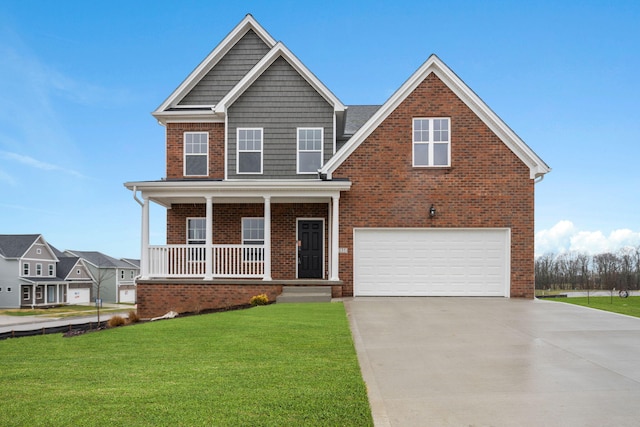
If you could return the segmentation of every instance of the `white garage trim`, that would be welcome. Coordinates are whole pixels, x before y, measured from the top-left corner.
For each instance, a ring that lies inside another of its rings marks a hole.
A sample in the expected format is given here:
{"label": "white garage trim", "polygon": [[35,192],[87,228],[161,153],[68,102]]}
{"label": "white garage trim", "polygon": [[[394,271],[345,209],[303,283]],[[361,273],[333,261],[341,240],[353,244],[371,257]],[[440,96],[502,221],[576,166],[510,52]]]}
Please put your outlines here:
{"label": "white garage trim", "polygon": [[510,228],[354,228],[353,242],[354,296],[493,296],[510,297]]}

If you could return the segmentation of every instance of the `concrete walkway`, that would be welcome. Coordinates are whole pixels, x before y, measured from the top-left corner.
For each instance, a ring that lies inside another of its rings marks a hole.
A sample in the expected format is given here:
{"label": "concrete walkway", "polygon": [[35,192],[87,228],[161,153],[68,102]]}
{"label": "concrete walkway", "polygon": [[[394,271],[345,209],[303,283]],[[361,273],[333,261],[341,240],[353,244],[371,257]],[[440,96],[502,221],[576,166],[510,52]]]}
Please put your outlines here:
{"label": "concrete walkway", "polygon": [[344,299],[364,379],[366,383],[376,426],[640,426],[640,405],[636,400],[640,393],[640,319],[549,301],[494,298],[389,298],[360,297]]}

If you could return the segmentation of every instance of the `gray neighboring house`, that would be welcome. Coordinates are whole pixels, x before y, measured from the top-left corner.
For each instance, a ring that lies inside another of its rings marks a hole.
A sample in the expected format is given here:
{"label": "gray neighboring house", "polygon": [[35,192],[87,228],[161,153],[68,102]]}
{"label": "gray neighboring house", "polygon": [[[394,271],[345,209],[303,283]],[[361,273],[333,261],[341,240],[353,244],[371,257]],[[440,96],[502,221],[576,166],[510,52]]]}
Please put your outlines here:
{"label": "gray neighboring house", "polygon": [[81,258],[74,256],[69,256],[51,246],[59,260],[57,268],[57,276],[63,279],[67,282],[67,303],[77,305],[86,304],[90,304],[92,291],[95,284],[95,280],[86,264]]}
{"label": "gray neighboring house", "polygon": [[88,251],[66,250],[64,253],[65,256],[77,257],[82,260],[87,267],[94,280],[94,285],[90,300],[94,301],[98,296],[97,290],[99,285],[100,291],[100,298],[104,302],[127,303],[135,303],[136,299],[136,289],[135,280],[140,271],[139,260],[125,259],[117,259],[96,251]]}
{"label": "gray neighboring house", "polygon": [[59,260],[55,251],[40,234],[30,234],[26,235],[0,235],[0,308],[27,308],[67,304],[68,281],[58,276],[58,269]]}

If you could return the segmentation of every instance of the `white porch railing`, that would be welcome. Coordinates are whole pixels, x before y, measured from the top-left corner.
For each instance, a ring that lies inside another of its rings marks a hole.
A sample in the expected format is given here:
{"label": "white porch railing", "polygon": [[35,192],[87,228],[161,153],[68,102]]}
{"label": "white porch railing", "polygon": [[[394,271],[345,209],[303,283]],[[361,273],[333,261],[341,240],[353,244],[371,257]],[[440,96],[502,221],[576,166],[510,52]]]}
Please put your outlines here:
{"label": "white porch railing", "polygon": [[206,272],[207,255],[211,256],[212,274],[214,278],[264,278],[264,245],[211,245],[211,251],[207,251],[206,245],[167,245],[165,246],[149,246],[149,254],[148,258],[149,266],[149,277],[154,278],[195,277],[204,277]]}

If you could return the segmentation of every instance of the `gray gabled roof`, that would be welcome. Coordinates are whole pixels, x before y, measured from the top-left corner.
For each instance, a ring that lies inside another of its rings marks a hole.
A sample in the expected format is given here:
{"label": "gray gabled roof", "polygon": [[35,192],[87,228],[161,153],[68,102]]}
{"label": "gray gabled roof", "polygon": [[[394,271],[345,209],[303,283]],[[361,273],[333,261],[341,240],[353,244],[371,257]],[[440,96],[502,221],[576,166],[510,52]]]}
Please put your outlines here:
{"label": "gray gabled roof", "polygon": [[24,255],[27,251],[41,235],[39,234],[29,234],[27,235],[0,235],[0,255],[6,258],[18,258]]}
{"label": "gray gabled roof", "polygon": [[78,262],[80,258],[78,257],[71,257],[62,255],[64,256],[59,257],[59,261],[56,268],[57,276],[62,279],[66,279],[69,274]]}
{"label": "gray gabled roof", "polygon": [[343,132],[344,136],[351,136],[367,122],[382,105],[349,105],[346,111],[345,124]]}
{"label": "gray gabled roof", "polygon": [[133,268],[130,264],[122,260],[119,260],[109,256],[97,251],[86,251],[66,250],[65,253],[66,256],[75,256],[83,259],[98,268]]}

